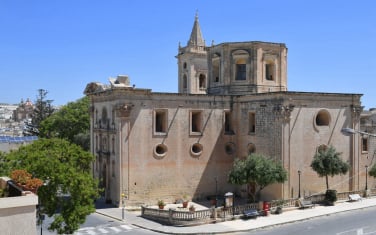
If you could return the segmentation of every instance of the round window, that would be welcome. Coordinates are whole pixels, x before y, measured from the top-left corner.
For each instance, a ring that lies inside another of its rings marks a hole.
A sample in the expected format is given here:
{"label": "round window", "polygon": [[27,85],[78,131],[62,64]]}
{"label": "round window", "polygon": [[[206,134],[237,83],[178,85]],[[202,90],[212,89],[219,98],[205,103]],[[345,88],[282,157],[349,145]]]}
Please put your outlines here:
{"label": "round window", "polygon": [[201,155],[201,154],[203,150],[203,146],[199,143],[196,143],[192,145],[191,148],[191,153],[193,156],[197,156]]}
{"label": "round window", "polygon": [[315,122],[316,126],[329,126],[330,120],[330,115],[328,111],[326,110],[320,110],[317,114],[315,118]]}
{"label": "round window", "polygon": [[157,144],[159,145],[156,145],[154,149],[154,153],[155,157],[159,158],[163,158],[166,154],[168,149],[166,145],[162,144]]}
{"label": "round window", "polygon": [[256,148],[254,144],[253,143],[249,143],[248,146],[248,154],[250,155],[256,152]]}
{"label": "round window", "polygon": [[229,155],[233,154],[234,152],[235,154],[236,148],[236,147],[234,143],[230,142],[226,144],[225,147],[225,152]]}

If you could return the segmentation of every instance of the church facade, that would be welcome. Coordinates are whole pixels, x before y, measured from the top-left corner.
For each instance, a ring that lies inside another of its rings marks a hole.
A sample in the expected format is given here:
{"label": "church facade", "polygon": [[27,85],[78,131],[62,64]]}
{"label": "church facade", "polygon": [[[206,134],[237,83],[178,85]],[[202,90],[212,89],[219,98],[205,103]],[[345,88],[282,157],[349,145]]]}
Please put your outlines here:
{"label": "church facade", "polygon": [[331,188],[343,191],[363,189],[364,166],[368,161],[362,154],[361,139],[356,136],[346,136],[341,133],[342,128],[348,127],[359,130],[361,109],[360,94],[293,92],[287,90],[287,48],[285,44],[255,41],[222,43],[217,45],[205,46],[197,15],[186,47],[179,45],[177,57],[178,63],[178,93],[163,93],[131,86],[128,77],[123,75],[109,79],[109,84],[92,82],[87,85],[84,92],[91,100],[91,151],[97,157],[93,167],[93,173],[100,181],[105,190],[106,199],[116,205],[121,205],[123,195],[127,196],[127,205],[156,204],[157,200],[162,199],[166,202],[172,202],[186,195],[194,200],[201,200],[214,195],[223,195],[229,191],[244,197],[253,188],[228,184],[228,174],[235,159],[245,157],[252,153],[260,153],[281,162],[288,173],[288,180],[284,183],[269,186],[262,191],[261,199],[266,200],[298,197],[299,191],[304,196],[325,191],[325,179],[319,177],[309,166],[319,145],[332,145],[342,153],[341,157],[351,165],[350,171],[345,175],[333,177],[329,181]]}

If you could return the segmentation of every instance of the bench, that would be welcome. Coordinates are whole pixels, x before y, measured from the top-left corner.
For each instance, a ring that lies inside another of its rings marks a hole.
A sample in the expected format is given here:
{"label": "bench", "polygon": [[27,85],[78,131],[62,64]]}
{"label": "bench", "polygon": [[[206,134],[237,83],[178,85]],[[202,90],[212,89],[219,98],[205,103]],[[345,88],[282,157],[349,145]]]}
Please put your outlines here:
{"label": "bench", "polygon": [[350,194],[349,196],[349,200],[352,201],[357,201],[362,200],[362,197],[358,194]]}
{"label": "bench", "polygon": [[247,209],[249,210],[244,210],[243,213],[244,217],[248,218],[252,217],[257,218],[258,215],[259,217],[259,214],[257,210],[255,209]]}
{"label": "bench", "polygon": [[315,207],[315,203],[314,205],[311,200],[309,200],[299,199],[299,208],[303,209],[307,208],[311,208]]}

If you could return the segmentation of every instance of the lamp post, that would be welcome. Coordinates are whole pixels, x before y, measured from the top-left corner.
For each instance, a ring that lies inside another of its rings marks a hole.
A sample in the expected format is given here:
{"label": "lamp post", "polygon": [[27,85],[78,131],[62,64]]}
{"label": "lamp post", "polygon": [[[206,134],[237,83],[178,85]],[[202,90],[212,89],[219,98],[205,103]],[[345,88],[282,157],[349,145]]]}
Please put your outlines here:
{"label": "lamp post", "polygon": [[218,187],[217,186],[218,182],[217,177],[215,177],[215,208],[217,208],[217,207],[218,195],[217,197]]}
{"label": "lamp post", "polygon": [[124,216],[125,204],[125,193],[123,193],[121,194],[122,202],[122,220],[124,220],[125,214]]}
{"label": "lamp post", "polygon": [[368,176],[368,165],[365,165],[366,172],[366,176],[365,180],[366,178],[365,185],[365,189],[367,192],[368,188],[368,181],[367,183],[368,179],[367,180]]}
{"label": "lamp post", "polygon": [[[345,135],[353,135],[357,133],[363,136],[365,136],[376,137],[376,134],[366,132],[362,131],[355,130],[351,128],[344,128],[340,131]],[[365,189],[367,192],[368,188],[368,165],[365,165],[366,172],[366,176]]]}
{"label": "lamp post", "polygon": [[301,172],[302,171],[298,170],[298,198],[302,197],[301,196],[300,181]]}
{"label": "lamp post", "polygon": [[341,132],[345,135],[353,135],[357,133],[363,135],[367,136],[376,137],[376,134],[374,134],[366,132],[355,130],[351,128],[345,128],[341,129]]}

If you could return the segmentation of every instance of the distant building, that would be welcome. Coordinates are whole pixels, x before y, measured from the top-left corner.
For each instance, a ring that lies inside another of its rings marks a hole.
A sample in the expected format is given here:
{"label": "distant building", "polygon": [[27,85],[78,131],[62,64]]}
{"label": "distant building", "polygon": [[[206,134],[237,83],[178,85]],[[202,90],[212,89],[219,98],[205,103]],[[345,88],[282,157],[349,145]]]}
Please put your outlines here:
{"label": "distant building", "polygon": [[345,127],[360,128],[360,120],[362,109],[360,100],[361,94],[300,92],[290,92],[287,88],[287,49],[286,44],[256,41],[223,43],[216,45],[206,46],[201,31],[197,15],[187,46],[178,48],[178,93],[163,93],[130,86],[129,78],[123,75],[110,79],[110,84],[90,83],[86,86],[84,93],[91,98],[91,151],[97,157],[92,170],[105,189],[105,198],[118,206],[121,202],[121,194],[126,193],[128,205],[155,204],[159,198],[171,203],[186,194],[198,201],[214,194],[223,195],[231,190],[242,197],[255,190],[252,185],[236,186],[228,183],[228,174],[235,159],[244,157],[252,153],[261,153],[281,162],[288,172],[288,181],[265,188],[260,196],[265,200],[297,197],[299,188],[302,196],[326,191],[325,183],[309,166],[318,148],[323,145],[332,145],[342,154],[342,158],[350,163],[351,169],[348,174],[330,179],[330,186],[339,191],[347,191],[363,189],[364,185],[361,166],[366,165],[368,160],[361,156],[361,144],[358,138],[343,135],[340,130]]}
{"label": "distant building", "polygon": [[22,99],[21,101],[17,108],[14,112],[14,120],[20,122],[26,120],[31,120],[34,109],[34,106],[30,99],[28,98],[25,103]]}

